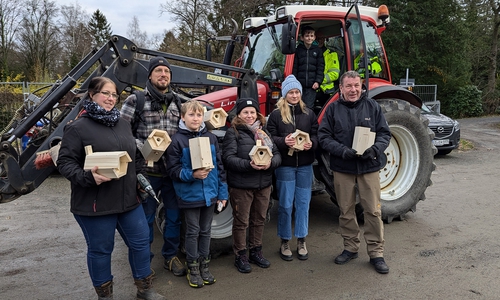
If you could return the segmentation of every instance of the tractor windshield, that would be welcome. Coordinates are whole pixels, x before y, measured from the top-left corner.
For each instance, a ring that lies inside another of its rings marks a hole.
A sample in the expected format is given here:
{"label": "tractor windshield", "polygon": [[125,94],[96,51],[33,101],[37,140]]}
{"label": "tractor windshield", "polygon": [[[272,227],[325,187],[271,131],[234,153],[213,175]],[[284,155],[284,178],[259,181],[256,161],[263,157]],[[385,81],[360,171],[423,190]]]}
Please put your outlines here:
{"label": "tractor windshield", "polygon": [[354,69],[358,71],[364,78],[365,68],[363,59],[363,53],[362,40],[360,36],[363,32],[366,45],[366,49],[368,56],[368,68],[370,77],[374,77],[383,78],[388,80],[388,74],[386,57],[379,37],[374,26],[370,23],[365,21],[360,22],[363,27],[363,31],[359,30],[359,22],[355,19],[350,19],[351,23],[348,29],[348,35],[350,38],[351,48],[351,57]]}
{"label": "tractor windshield", "polygon": [[248,41],[244,49],[242,67],[248,69],[253,68],[258,73],[260,78],[270,78],[270,70],[278,68],[283,72],[285,61],[285,55],[281,53],[281,33],[283,24],[273,24],[272,26],[263,28],[260,30],[249,33]]}

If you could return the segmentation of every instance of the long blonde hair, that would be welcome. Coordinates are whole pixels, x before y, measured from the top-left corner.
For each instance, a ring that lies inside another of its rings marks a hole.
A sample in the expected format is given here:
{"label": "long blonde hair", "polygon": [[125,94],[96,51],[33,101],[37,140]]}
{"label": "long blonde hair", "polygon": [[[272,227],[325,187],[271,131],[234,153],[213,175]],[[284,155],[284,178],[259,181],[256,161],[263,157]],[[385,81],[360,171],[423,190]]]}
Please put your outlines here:
{"label": "long blonde hair", "polygon": [[[281,117],[283,121],[285,124],[289,124],[293,123],[293,121],[289,103],[287,101],[284,97],[281,97],[277,103],[276,106],[279,111],[280,111]],[[305,103],[301,99],[298,104],[302,112],[306,114],[308,113],[306,107]]]}

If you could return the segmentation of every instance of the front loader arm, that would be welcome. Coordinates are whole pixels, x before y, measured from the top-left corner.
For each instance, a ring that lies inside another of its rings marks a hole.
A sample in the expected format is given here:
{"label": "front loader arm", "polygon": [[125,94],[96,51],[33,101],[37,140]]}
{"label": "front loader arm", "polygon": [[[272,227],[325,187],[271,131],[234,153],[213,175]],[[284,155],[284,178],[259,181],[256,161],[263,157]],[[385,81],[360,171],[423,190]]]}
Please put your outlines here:
{"label": "front loader arm", "polygon": [[[44,95],[39,98],[32,94],[28,99],[35,98],[35,105],[30,107],[26,102],[16,115],[17,119],[12,121],[7,128],[0,132],[0,203],[11,201],[36,189],[55,169],[54,165],[40,169],[35,168],[35,160],[38,152],[49,149],[59,143],[63,137],[64,125],[76,118],[82,106],[82,94],[87,90],[90,80],[97,76],[103,76],[112,79],[115,83],[119,92],[126,91],[130,92],[136,87],[144,88],[147,80],[149,60],[143,58],[147,56],[162,56],[171,61],[172,75],[171,84],[181,87],[196,87],[219,86],[238,87],[238,97],[257,97],[257,75],[255,71],[193,58],[140,48],[128,39],[115,35],[101,48],[90,53],[59,81],[54,84]],[[22,137],[41,119],[45,120],[42,133],[34,143],[29,144],[25,150],[21,151],[16,146],[18,139]],[[213,69],[217,68],[238,75],[231,76],[204,71],[197,68]],[[193,68],[175,65],[172,61],[198,66]],[[75,88],[76,83],[81,83],[80,88]]]}

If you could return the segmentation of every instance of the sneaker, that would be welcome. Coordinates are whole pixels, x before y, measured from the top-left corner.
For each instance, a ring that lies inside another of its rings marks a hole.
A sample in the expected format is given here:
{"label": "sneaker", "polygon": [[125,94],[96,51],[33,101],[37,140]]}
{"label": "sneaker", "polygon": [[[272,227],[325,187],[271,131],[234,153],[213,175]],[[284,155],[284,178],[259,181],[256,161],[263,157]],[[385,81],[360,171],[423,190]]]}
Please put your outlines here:
{"label": "sneaker", "polygon": [[294,260],[293,259],[292,251],[291,251],[287,240],[282,240],[281,246],[279,252],[280,252],[280,256],[283,260],[288,261]]}
{"label": "sneaker", "polygon": [[175,256],[169,260],[165,259],[164,262],[164,268],[170,271],[176,276],[182,276],[186,275],[186,269],[177,256]]}
{"label": "sneaker", "polygon": [[262,268],[267,268],[270,266],[270,262],[265,258],[263,257],[262,250],[262,246],[261,246],[250,249],[249,263],[253,263]]}
{"label": "sneaker", "polygon": [[347,250],[344,250],[340,255],[336,257],[334,261],[336,264],[340,264],[340,265],[348,263],[351,259],[354,259],[358,257],[358,253],[356,252],[351,252]]}
{"label": "sneaker", "polygon": [[298,239],[297,244],[297,251],[298,259],[301,260],[307,260],[308,258],[308,252],[306,246],[305,239]]}
{"label": "sneaker", "polygon": [[240,273],[250,273],[251,271],[251,266],[250,266],[246,252],[246,250],[243,250],[239,251],[235,258],[235,262],[234,264]]}
{"label": "sneaker", "polygon": [[187,279],[190,286],[196,288],[200,288],[204,286],[204,283],[202,278],[200,274],[199,264],[197,260],[192,262],[186,262],[187,268]]}
{"label": "sneaker", "polygon": [[382,257],[378,257],[376,258],[372,258],[371,257],[370,262],[374,267],[377,272],[381,274],[385,274],[389,273],[389,268],[385,262],[384,258]]}

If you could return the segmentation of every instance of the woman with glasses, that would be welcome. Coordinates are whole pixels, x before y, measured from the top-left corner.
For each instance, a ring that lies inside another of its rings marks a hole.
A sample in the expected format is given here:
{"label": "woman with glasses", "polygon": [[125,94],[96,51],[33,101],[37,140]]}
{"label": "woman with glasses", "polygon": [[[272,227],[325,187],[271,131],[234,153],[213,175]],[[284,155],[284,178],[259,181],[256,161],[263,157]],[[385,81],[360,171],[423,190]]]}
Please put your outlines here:
{"label": "woman with glasses", "polygon": [[[137,289],[137,299],[166,299],[162,296],[157,294],[152,287],[152,272],[150,267],[149,236],[149,229],[137,192],[137,175],[142,169],[142,159],[136,147],[130,124],[126,121],[120,118],[120,113],[115,107],[119,98],[115,82],[104,77],[96,77],[91,80],[83,101],[83,109],[78,118],[66,125],[57,162],[59,172],[71,182],[71,211],[82,230],[87,243],[87,261],[89,273],[99,299],[113,299],[113,276],[111,272],[111,255],[114,247],[115,229],[119,232],[129,249],[129,261]],[[86,156],[85,149],[89,144],[94,152],[126,151],[133,160],[127,165],[126,174],[118,179],[111,179],[100,174],[97,165],[90,170],[83,169]]]}

